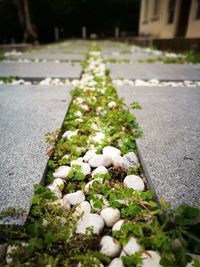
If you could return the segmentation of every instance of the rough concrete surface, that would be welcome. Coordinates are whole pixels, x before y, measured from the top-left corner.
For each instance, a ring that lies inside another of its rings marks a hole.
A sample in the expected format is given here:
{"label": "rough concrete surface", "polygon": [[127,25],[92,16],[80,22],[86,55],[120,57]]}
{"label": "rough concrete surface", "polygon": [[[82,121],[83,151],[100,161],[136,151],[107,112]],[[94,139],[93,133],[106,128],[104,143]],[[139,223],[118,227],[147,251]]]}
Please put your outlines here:
{"label": "rough concrete surface", "polygon": [[61,126],[65,115],[67,111],[70,100],[69,87],[63,86],[23,86],[1,85],[0,88],[0,172],[0,211],[4,210],[10,207],[25,211],[25,215],[7,220],[1,220],[0,224],[17,225],[15,226],[23,225],[26,219],[26,216],[30,208],[33,191],[33,185],[41,181],[48,159],[46,155],[47,145],[45,142],[45,132],[54,131]]}
{"label": "rough concrete surface", "polygon": [[177,88],[161,87],[131,87],[125,86],[123,87],[118,87],[118,93],[120,97],[124,97],[126,103],[130,104],[131,102],[136,101],[141,104],[142,110],[134,111],[141,128],[144,132],[143,137],[137,140],[137,145],[143,166],[146,171],[146,176],[156,192],[158,196],[163,196],[175,207],[182,203],[186,203],[196,207],[200,207],[200,115],[200,88],[189,88],[181,87]]}
{"label": "rough concrete surface", "polygon": [[147,59],[156,58],[155,56],[142,52],[138,52],[127,54],[121,54],[116,52],[112,52],[114,53],[106,54],[104,55],[104,59],[107,60],[115,59],[116,60],[130,60],[132,62],[136,62],[140,60],[145,60]]}
{"label": "rough concrete surface", "polygon": [[15,62],[7,63],[4,62],[0,63],[0,77],[16,76],[20,78],[29,79],[50,77],[55,78],[79,78],[81,73],[82,68],[81,68],[80,64],[76,63],[71,64],[69,63],[54,63],[50,62],[44,63],[23,63]]}
{"label": "rough concrete surface", "polygon": [[54,60],[65,61],[80,61],[84,60],[85,56],[84,54],[66,53],[55,53],[35,52],[31,53],[25,52],[27,53],[22,53],[21,55],[9,56],[5,58],[8,59],[16,60],[20,59],[37,60],[37,59],[41,60],[56,61]]}
{"label": "rough concrete surface", "polygon": [[195,65],[189,64],[153,64],[147,63],[143,64],[143,63],[139,64],[119,63],[111,63],[107,64],[107,66],[110,70],[111,78],[114,79],[131,79],[133,80],[138,79],[147,80],[152,79],[156,79],[166,81],[171,81],[194,80],[200,80],[200,64]]}

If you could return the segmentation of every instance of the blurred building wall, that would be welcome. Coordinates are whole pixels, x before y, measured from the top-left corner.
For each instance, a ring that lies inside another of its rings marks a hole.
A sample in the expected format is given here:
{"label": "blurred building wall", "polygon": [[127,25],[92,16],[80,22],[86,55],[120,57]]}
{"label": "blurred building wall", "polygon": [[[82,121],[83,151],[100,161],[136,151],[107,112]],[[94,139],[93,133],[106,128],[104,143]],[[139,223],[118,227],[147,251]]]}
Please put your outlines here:
{"label": "blurred building wall", "polygon": [[199,38],[200,36],[200,1],[194,0],[193,0],[191,6],[190,14],[186,37],[189,38]]}
{"label": "blurred building wall", "polygon": [[200,38],[200,0],[141,0],[140,20],[139,27],[139,35],[142,36],[151,37],[161,39],[169,39],[177,37],[196,38]]}

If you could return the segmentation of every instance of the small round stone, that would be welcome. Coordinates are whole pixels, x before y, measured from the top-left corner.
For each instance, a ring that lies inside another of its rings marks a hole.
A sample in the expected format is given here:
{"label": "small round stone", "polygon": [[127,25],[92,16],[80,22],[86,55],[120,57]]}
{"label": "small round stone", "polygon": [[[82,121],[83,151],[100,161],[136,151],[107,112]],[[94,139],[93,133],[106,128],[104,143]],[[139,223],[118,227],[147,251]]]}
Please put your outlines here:
{"label": "small round stone", "polygon": [[15,245],[8,245],[7,250],[6,262],[7,264],[11,264],[13,261],[12,255],[11,254],[19,247]]}
{"label": "small round stone", "polygon": [[91,211],[91,206],[89,202],[88,201],[84,201],[78,205],[75,209],[74,215],[76,216],[80,216],[84,214],[85,216],[85,214],[89,214]]}
{"label": "small round stone", "polygon": [[106,226],[111,227],[119,220],[121,215],[119,210],[116,208],[108,207],[102,210],[100,215],[101,215],[105,222]]}
{"label": "small round stone", "polygon": [[59,199],[63,198],[62,197],[62,193],[59,188],[52,184],[46,187],[49,188],[51,192],[55,194],[58,198]]}
{"label": "small round stone", "polygon": [[116,106],[116,102],[112,101],[108,103],[108,107],[111,108],[112,108]]}
{"label": "small round stone", "polygon": [[113,231],[120,231],[122,226],[124,222],[124,220],[122,219],[118,221],[113,225],[112,230]]}
{"label": "small round stone", "polygon": [[84,156],[83,159],[86,163],[87,162],[95,155],[96,155],[96,150],[88,150]]}
{"label": "small round stone", "polygon": [[100,242],[101,249],[100,250],[101,253],[108,256],[112,258],[116,257],[120,254],[121,250],[121,246],[119,242],[110,236],[103,236]]}
{"label": "small round stone", "polygon": [[93,233],[99,235],[102,231],[104,227],[104,221],[102,217],[100,215],[96,214],[90,214],[92,213],[84,215],[82,218],[80,218],[77,224],[76,233],[79,234],[86,234],[88,228],[92,228],[93,229]]}
{"label": "small round stone", "polygon": [[92,157],[89,161],[90,166],[94,168],[101,166],[108,167],[112,165],[112,161],[111,157],[110,157],[106,155],[96,155]]}
{"label": "small round stone", "polygon": [[80,172],[84,174],[85,175],[87,175],[91,173],[91,169],[89,164],[87,163],[82,162],[75,160],[77,161],[73,161],[71,162],[71,166],[72,166],[76,165],[81,166]]}
{"label": "small round stone", "polygon": [[123,182],[124,183],[124,187],[128,188],[132,188],[132,189],[140,191],[144,191],[145,187],[143,180],[139,176],[133,175],[130,175],[126,176]]}
{"label": "small round stone", "polygon": [[135,253],[136,252],[138,252],[141,248],[141,246],[137,243],[137,239],[133,237],[131,237],[128,242],[123,248],[123,249],[125,252],[125,253],[129,255],[129,256]]}
{"label": "small round stone", "polygon": [[58,187],[56,188],[63,189],[64,187],[64,183],[63,179],[59,178],[57,178],[53,181],[52,185]]}
{"label": "small round stone", "polygon": [[57,168],[53,174],[53,177],[56,178],[67,178],[68,174],[70,173],[71,169],[69,166],[59,166],[61,167]]}
{"label": "small round stone", "polygon": [[154,251],[149,250],[147,251],[142,253],[142,267],[162,267],[159,262],[160,262],[161,258],[159,254],[158,253]]}
{"label": "small round stone", "polygon": [[68,200],[68,201],[71,205],[75,205],[79,204],[85,200],[85,196],[83,192],[80,190],[77,191],[73,193],[66,194],[63,198],[64,200]]}
{"label": "small round stone", "polygon": [[104,156],[105,155],[111,157],[121,156],[119,155],[121,155],[121,151],[118,149],[112,146],[108,146],[104,147],[102,152]]}
{"label": "small round stone", "polygon": [[126,169],[135,167],[135,165],[139,162],[137,157],[135,153],[134,152],[130,152],[126,154],[123,156],[123,167],[126,168]]}
{"label": "small round stone", "polygon": [[123,157],[119,156],[114,156],[113,158],[112,156],[113,166],[115,167],[119,167],[126,168],[124,167],[125,165]]}
{"label": "small round stone", "polygon": [[114,258],[110,263],[108,266],[109,267],[124,267],[122,260],[119,258]]}
{"label": "small round stone", "polygon": [[101,174],[105,174],[109,173],[107,169],[103,166],[100,166],[98,167],[92,171],[91,175],[92,175],[93,178],[95,176],[93,175]]}
{"label": "small round stone", "polygon": [[78,131],[79,130],[71,131],[69,130],[65,132],[62,136],[62,138],[65,138],[69,139],[74,136],[77,135]]}

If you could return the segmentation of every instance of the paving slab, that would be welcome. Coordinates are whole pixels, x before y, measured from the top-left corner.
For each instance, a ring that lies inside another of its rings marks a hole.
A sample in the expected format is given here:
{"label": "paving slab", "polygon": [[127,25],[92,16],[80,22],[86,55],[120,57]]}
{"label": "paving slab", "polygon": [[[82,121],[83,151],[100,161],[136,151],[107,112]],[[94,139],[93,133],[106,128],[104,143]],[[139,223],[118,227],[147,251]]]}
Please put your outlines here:
{"label": "paving slab", "polygon": [[62,61],[83,61],[85,57],[85,55],[83,54],[79,54],[69,53],[71,54],[63,53],[53,53],[35,52],[29,52],[25,53],[20,54],[22,55],[7,56],[6,59],[16,60],[20,59],[37,60],[44,60],[53,61],[57,60]]}
{"label": "paving slab", "polygon": [[134,101],[139,102],[143,108],[134,112],[141,128],[144,132],[143,137],[137,140],[137,144],[140,157],[146,176],[152,189],[156,192],[158,196],[164,196],[174,208],[182,203],[186,203],[199,208],[200,204],[200,113],[200,87],[193,88],[179,87],[174,88],[166,87],[133,87],[126,86],[122,87],[118,87],[118,93],[120,97],[124,97],[126,103],[129,104]]}
{"label": "paving slab", "polygon": [[194,81],[196,80],[200,80],[200,64],[195,65],[189,64],[153,64],[147,63],[143,64],[115,63],[111,63],[106,65],[110,71],[111,77],[113,79],[133,79],[131,80],[139,79],[146,80],[153,79],[157,79],[163,81],[175,81],[190,80]]}
{"label": "paving slab", "polygon": [[57,78],[79,78],[82,70],[81,65],[77,63],[69,64],[71,63],[55,63],[51,62],[41,63],[33,63],[9,62],[1,62],[0,65],[0,77],[16,76],[20,78],[27,79],[31,79],[48,77]]}
{"label": "paving slab", "polygon": [[78,40],[76,41],[69,41],[53,45],[49,45],[45,46],[42,47],[44,51],[49,51],[55,53],[61,52],[64,53],[79,53],[83,54],[87,53],[91,45],[91,42]]}
{"label": "paving slab", "polygon": [[111,59],[118,60],[130,60],[132,62],[136,62],[140,60],[155,59],[158,57],[151,55],[144,52],[138,52],[127,54],[123,54],[122,52],[122,54],[118,52],[110,52],[112,53],[105,54],[104,57],[105,60],[113,60]]}
{"label": "paving slab", "polygon": [[48,158],[46,154],[47,150],[47,145],[45,142],[45,133],[53,131],[61,126],[70,102],[70,87],[62,86],[20,85],[15,86],[9,85],[0,85],[0,171],[0,211],[5,210],[11,207],[20,212],[20,216],[8,217],[0,220],[0,226],[5,225],[20,227],[24,225],[30,208],[34,185],[41,182],[46,166]]}

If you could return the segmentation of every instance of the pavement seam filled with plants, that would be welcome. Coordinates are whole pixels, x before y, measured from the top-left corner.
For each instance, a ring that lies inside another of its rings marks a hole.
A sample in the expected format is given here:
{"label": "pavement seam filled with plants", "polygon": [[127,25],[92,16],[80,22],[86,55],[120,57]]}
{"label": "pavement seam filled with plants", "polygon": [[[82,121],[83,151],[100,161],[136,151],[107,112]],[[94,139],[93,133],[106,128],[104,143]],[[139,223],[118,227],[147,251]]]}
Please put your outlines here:
{"label": "pavement seam filled with plants", "polygon": [[[64,121],[62,129],[45,135],[50,147],[48,154],[51,158],[48,163],[48,168],[45,179],[45,186],[35,184],[35,194],[32,200],[32,205],[25,232],[21,236],[22,241],[12,241],[8,247],[6,261],[7,266],[76,266],[80,267],[107,266],[113,267],[130,266],[141,266],[145,267],[170,266],[200,266],[200,262],[191,254],[200,254],[200,241],[196,233],[199,221],[200,214],[198,210],[183,204],[173,212],[165,201],[161,198],[161,209],[154,200],[154,194],[149,190],[136,154],[136,139],[142,135],[134,115],[130,113],[128,108],[118,96],[107,71],[98,47],[94,44],[91,48],[83,65],[84,71],[80,80],[72,92],[72,101]],[[133,102],[132,109],[141,108],[138,102]]]}

